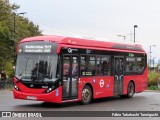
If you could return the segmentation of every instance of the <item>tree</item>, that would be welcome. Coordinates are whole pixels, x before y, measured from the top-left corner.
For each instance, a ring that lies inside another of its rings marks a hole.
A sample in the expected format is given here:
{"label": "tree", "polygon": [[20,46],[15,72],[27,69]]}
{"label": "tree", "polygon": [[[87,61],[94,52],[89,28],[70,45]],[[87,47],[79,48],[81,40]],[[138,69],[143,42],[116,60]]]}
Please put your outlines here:
{"label": "tree", "polygon": [[[21,40],[26,37],[29,37],[33,36],[42,35],[42,31],[40,30],[38,25],[36,25],[31,21],[23,16],[18,16],[20,15],[16,14],[15,15],[16,11],[21,7],[15,4],[9,4],[9,2],[5,0],[0,0],[0,70],[5,68],[9,71],[12,71],[9,69],[13,69],[10,66],[15,64],[14,61],[16,50],[17,43]],[[14,16],[15,18],[15,23],[16,31],[14,34]]]}

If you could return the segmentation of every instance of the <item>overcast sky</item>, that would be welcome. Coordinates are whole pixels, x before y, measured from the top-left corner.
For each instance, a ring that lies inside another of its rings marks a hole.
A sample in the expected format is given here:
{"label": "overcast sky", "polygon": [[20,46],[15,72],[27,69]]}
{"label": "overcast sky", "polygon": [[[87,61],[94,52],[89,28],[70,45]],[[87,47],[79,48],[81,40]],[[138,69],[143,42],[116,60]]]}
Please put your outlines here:
{"label": "overcast sky", "polygon": [[160,59],[160,4],[160,0],[10,0],[10,3],[15,3],[20,5],[20,9],[16,12],[28,12],[24,15],[30,20],[39,25],[41,30],[43,30],[43,34],[56,35],[65,35],[80,36],[92,38],[98,38],[108,40],[116,40],[124,42],[122,37],[118,37],[117,35],[126,35],[126,41],[133,41],[133,35],[134,25],[138,25],[138,28],[136,28],[136,39],[137,43],[139,43],[143,45],[147,53],[149,52],[149,46],[154,44],[157,46],[152,48],[152,57],[156,57],[156,60]]}

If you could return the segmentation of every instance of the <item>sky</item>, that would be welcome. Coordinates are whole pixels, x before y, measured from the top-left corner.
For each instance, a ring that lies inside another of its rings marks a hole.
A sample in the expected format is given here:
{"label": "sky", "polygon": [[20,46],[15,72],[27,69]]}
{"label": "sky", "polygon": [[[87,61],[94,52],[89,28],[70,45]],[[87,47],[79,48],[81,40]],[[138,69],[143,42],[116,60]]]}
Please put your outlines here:
{"label": "sky", "polygon": [[[92,38],[100,40],[118,41],[123,43],[128,41],[133,42],[133,37],[134,25],[139,26],[135,30],[135,35],[136,43],[141,44],[148,54],[149,57],[149,49],[151,45],[156,45],[155,47],[151,47],[152,49],[152,58],[155,57],[155,61],[158,61],[160,58],[159,54],[160,50],[160,9],[159,4],[160,6],[160,0],[9,0],[11,4],[15,3],[21,7],[17,12],[28,12],[24,16],[35,23],[33,24],[39,25],[40,29],[43,30],[43,34],[48,35],[67,35],[75,37],[81,37]],[[117,35],[127,36],[125,42],[123,37],[118,37]]]}

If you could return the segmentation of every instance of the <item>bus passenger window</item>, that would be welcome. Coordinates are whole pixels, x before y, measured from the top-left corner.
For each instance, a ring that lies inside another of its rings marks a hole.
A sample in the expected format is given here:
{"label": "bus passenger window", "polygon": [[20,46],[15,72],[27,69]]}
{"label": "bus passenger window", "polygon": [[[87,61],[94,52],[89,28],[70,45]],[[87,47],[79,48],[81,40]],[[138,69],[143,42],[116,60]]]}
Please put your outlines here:
{"label": "bus passenger window", "polygon": [[98,55],[97,60],[97,75],[103,76],[104,75],[110,75],[110,58],[105,56],[106,57],[99,57]]}
{"label": "bus passenger window", "polygon": [[85,76],[86,66],[86,57],[85,56],[81,56],[81,60],[80,58],[81,62],[80,65],[81,67],[80,66],[81,75],[84,76]]}
{"label": "bus passenger window", "polygon": [[140,72],[143,71],[145,63],[145,59],[143,58],[137,58],[137,61],[136,70]]}
{"label": "bus passenger window", "polygon": [[129,58],[130,57],[126,58],[126,70],[125,68],[126,72],[142,72],[145,66],[145,58],[141,57],[135,57]]}
{"label": "bus passenger window", "polygon": [[92,76],[96,75],[95,74],[95,57],[93,56],[92,55],[89,59],[88,69],[91,71]]}
{"label": "bus passenger window", "polygon": [[102,67],[100,59],[100,57],[98,58],[97,56],[97,75],[103,75],[101,72]]}
{"label": "bus passenger window", "polygon": [[85,56],[81,56],[81,67],[80,68],[82,77],[83,76],[94,76],[95,74],[95,57],[93,56],[83,55]]}
{"label": "bus passenger window", "polygon": [[136,71],[136,58],[131,57],[133,58],[129,57],[127,58],[126,59],[126,70],[125,68],[126,72],[132,72]]}
{"label": "bus passenger window", "polygon": [[102,57],[102,67],[103,75],[110,75],[110,62],[109,57]]}

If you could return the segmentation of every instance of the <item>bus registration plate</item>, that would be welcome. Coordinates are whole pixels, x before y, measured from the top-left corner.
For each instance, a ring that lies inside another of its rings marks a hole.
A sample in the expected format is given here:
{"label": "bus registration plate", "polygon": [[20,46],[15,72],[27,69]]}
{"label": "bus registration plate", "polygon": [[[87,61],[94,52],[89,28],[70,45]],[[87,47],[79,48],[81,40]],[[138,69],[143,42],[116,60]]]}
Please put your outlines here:
{"label": "bus registration plate", "polygon": [[37,100],[37,97],[33,96],[27,96],[26,99],[31,100]]}

